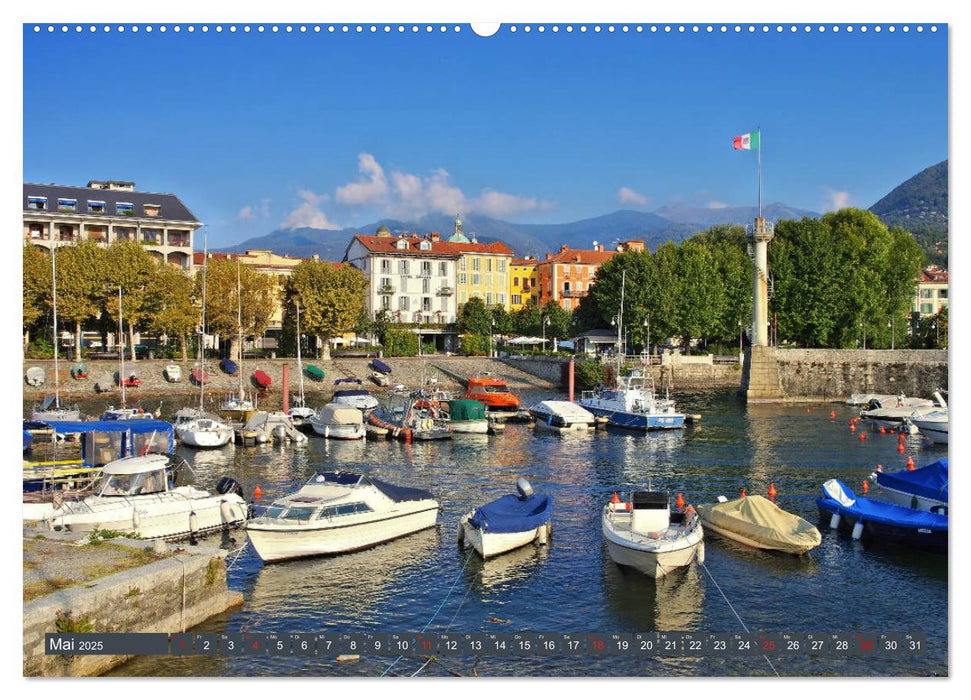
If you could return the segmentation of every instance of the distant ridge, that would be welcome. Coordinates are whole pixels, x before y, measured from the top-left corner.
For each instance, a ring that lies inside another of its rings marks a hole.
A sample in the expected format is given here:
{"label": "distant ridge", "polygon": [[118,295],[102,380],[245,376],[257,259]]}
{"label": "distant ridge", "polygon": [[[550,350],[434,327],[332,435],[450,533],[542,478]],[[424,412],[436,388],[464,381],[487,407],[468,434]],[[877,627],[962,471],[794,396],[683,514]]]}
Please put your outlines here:
{"label": "distant ridge", "polygon": [[[696,227],[705,228],[721,224],[738,224],[743,225],[752,223],[757,216],[758,210],[755,206],[696,208],[688,207],[668,206],[657,209],[654,213],[671,221],[685,224]],[[799,219],[806,217],[818,218],[820,213],[794,207],[781,203],[772,203],[763,207],[762,216],[769,221],[776,222],[782,219]]]}
{"label": "distant ridge", "polygon": [[948,207],[948,160],[944,161],[923,170],[899,185],[870,208],[887,226],[901,226],[913,234],[924,251],[926,262],[948,267],[948,238],[949,230]]}

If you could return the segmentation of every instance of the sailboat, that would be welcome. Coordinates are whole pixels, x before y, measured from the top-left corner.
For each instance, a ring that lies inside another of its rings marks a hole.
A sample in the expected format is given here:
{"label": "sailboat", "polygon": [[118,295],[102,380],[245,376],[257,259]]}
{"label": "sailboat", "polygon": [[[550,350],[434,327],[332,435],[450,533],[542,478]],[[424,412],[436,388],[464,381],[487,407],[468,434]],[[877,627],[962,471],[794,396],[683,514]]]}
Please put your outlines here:
{"label": "sailboat", "polygon": [[257,408],[252,401],[245,397],[243,382],[244,373],[242,368],[243,360],[243,347],[241,301],[240,261],[237,257],[237,295],[238,317],[238,334],[239,356],[238,371],[239,385],[238,396],[231,396],[221,404],[220,413],[223,417],[245,422],[256,412]]}
{"label": "sailboat", "polygon": [[126,404],[126,388],[129,384],[129,378],[126,374],[124,361],[125,353],[124,330],[122,308],[122,289],[119,285],[118,291],[119,307],[119,320],[118,325],[120,344],[120,350],[119,355],[120,359],[118,381],[121,391],[121,408],[115,408],[111,404],[101,416],[101,420],[124,420],[144,418],[153,418],[153,415],[140,408],[129,408]]}
{"label": "sailboat", "polygon": [[315,412],[307,406],[305,401],[303,371],[301,351],[300,316],[300,311],[299,302],[296,305],[296,327],[297,351],[299,382],[299,398],[295,402],[295,406],[289,409],[288,414],[291,418],[296,426],[300,426],[314,416]]}
{"label": "sailboat", "polygon": [[[193,447],[208,448],[221,447],[229,443],[234,438],[234,431],[231,426],[206,414],[204,405],[205,381],[199,383],[200,395],[198,408],[183,408],[175,414],[175,431],[182,443]],[[204,236],[204,254],[202,296],[202,313],[199,348],[201,371],[205,372],[205,319],[207,276],[207,236]]]}
{"label": "sailboat", "polygon": [[32,420],[44,422],[53,420],[58,421],[80,421],[80,412],[78,406],[68,407],[63,407],[60,402],[59,393],[58,350],[57,298],[56,279],[56,241],[52,241],[51,255],[52,267],[53,332],[54,385],[55,393],[53,397],[45,397],[44,403],[39,407],[35,406],[32,412]]}

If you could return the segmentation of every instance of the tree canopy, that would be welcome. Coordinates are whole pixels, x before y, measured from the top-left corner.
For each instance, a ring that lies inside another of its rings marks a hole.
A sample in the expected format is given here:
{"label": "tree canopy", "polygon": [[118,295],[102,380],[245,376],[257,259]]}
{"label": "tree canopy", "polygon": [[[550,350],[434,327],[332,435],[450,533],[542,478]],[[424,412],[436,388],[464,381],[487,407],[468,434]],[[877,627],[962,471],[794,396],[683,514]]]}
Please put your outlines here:
{"label": "tree canopy", "polygon": [[325,349],[329,339],[352,331],[357,327],[364,312],[368,281],[361,271],[349,265],[336,266],[329,262],[317,260],[305,260],[296,266],[284,286],[287,313],[295,312],[295,304],[300,303],[301,332],[318,335],[323,339]]}

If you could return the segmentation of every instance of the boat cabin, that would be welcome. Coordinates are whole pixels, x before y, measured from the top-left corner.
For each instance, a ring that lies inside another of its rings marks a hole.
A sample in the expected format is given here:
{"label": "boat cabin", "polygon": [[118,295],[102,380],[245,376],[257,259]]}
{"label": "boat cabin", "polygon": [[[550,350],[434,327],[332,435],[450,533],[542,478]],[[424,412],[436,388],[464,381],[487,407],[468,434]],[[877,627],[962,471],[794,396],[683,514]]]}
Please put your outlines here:
{"label": "boat cabin", "polygon": [[96,495],[103,497],[120,497],[141,496],[165,492],[169,490],[169,461],[164,455],[149,455],[145,456],[124,458],[104,466],[102,476],[95,484],[93,490]]}
{"label": "boat cabin", "polygon": [[636,492],[632,493],[631,510],[631,531],[643,534],[665,530],[671,522],[668,494],[664,492],[652,492]]}
{"label": "boat cabin", "polygon": [[519,407],[520,401],[515,395],[511,393],[505,381],[485,375],[473,377],[468,380],[467,389],[465,398],[478,400],[490,408],[507,408],[514,409]]}

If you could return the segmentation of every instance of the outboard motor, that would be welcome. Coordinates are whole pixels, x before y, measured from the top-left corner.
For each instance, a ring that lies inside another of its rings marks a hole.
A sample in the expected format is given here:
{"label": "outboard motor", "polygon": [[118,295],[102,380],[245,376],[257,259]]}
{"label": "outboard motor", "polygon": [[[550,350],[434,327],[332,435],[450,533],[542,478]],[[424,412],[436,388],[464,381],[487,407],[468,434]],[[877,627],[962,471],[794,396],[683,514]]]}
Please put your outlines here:
{"label": "outboard motor", "polygon": [[530,483],[524,477],[519,477],[517,481],[517,490],[519,493],[522,500],[526,499],[533,494],[533,489]]}
{"label": "outboard motor", "polygon": [[222,477],[217,484],[216,489],[217,493],[224,495],[230,493],[234,493],[243,498],[244,494],[242,487],[236,480],[230,477]]}

